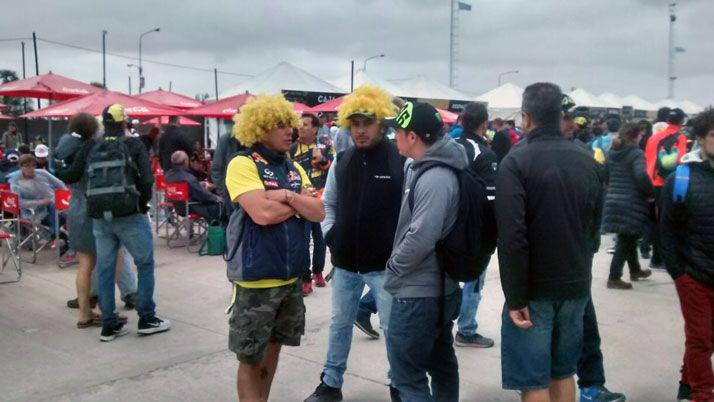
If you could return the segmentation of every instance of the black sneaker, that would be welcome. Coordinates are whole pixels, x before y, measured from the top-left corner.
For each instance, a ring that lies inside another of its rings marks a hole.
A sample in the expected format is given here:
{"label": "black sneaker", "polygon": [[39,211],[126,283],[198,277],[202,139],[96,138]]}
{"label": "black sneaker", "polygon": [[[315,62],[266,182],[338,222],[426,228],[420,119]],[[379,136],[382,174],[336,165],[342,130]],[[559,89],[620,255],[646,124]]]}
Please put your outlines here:
{"label": "black sneaker", "polygon": [[363,317],[358,316],[354,323],[355,326],[371,338],[374,339],[379,339],[380,335],[372,326],[369,316]]}
{"label": "black sneaker", "polygon": [[148,335],[167,331],[171,328],[171,324],[169,320],[164,320],[155,316],[149,319],[140,318],[138,324],[138,328],[137,333],[144,335]]}
{"label": "black sneaker", "polygon": [[389,387],[390,393],[391,402],[402,402],[399,392],[396,388],[390,385]]}
{"label": "black sneaker", "polygon": [[[68,300],[66,304],[68,308],[75,309],[79,309],[78,298],[73,298],[75,299]],[[90,298],[90,306],[91,308],[95,308],[99,299],[95,296],[91,297]]]}
{"label": "black sneaker", "polygon": [[131,310],[135,309],[136,301],[136,297],[137,297],[136,293],[132,293],[132,294],[127,295],[121,300],[123,300],[125,304],[124,305],[125,310]]}
{"label": "black sneaker", "polygon": [[680,381],[679,386],[677,397],[678,402],[686,402],[691,401],[691,387],[687,384]]}
{"label": "black sneaker", "polygon": [[327,385],[322,381],[324,374],[324,372],[321,376],[321,380],[314,393],[304,400],[304,402],[335,402],[342,401],[343,397],[340,388],[334,388]]}
{"label": "black sneaker", "polygon": [[125,335],[129,332],[125,325],[121,323],[118,323],[112,327],[103,327],[101,333],[100,337],[100,341],[104,342],[108,342],[112,341],[118,337]]}
{"label": "black sneaker", "polygon": [[650,277],[652,275],[652,271],[648,269],[641,269],[637,271],[635,271],[630,273],[630,278],[632,281],[636,281]]}
{"label": "black sneaker", "polygon": [[633,285],[630,283],[624,281],[620,278],[616,278],[618,279],[608,279],[607,284],[607,288],[611,289],[628,290],[633,289]]}
{"label": "black sneaker", "polygon": [[455,339],[455,345],[463,347],[486,348],[492,348],[495,344],[494,340],[483,336],[479,334],[475,334],[471,335],[463,334],[457,332]]}

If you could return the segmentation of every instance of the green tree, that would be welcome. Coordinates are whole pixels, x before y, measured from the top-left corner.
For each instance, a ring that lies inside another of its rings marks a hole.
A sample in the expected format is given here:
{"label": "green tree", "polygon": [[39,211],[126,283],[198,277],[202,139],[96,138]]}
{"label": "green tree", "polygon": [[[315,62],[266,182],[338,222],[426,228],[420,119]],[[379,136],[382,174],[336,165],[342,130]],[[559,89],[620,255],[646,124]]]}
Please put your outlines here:
{"label": "green tree", "polygon": [[[3,103],[9,107],[3,113],[10,115],[17,116],[25,113],[24,102],[23,98],[13,97],[9,97],[5,96],[0,98],[1,99],[0,103]],[[17,72],[10,70],[0,70],[0,79],[3,84],[9,82],[18,80]],[[31,102],[27,102],[27,113],[33,110]]]}

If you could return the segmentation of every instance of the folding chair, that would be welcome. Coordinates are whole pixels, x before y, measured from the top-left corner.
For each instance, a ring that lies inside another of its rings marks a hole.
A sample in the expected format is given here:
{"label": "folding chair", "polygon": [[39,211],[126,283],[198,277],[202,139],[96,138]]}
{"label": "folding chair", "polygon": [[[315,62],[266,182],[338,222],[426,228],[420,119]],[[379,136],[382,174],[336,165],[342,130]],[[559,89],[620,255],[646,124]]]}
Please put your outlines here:
{"label": "folding chair", "polygon": [[173,206],[172,204],[165,202],[165,177],[162,170],[158,169],[154,174],[154,185],[152,197],[152,201],[154,212],[155,229],[158,236],[161,227],[167,225],[169,219],[166,210]]}
{"label": "folding chair", "polygon": [[[182,233],[185,233],[187,250],[190,252],[197,252],[200,245],[207,233],[207,222],[199,215],[190,213],[189,208],[191,204],[198,204],[194,202],[190,202],[188,182],[179,182],[175,183],[165,183],[165,196],[170,207],[165,206],[167,217],[166,227],[167,245],[170,248],[183,246],[176,242],[182,237]],[[169,234],[169,226],[173,227],[173,231]]]}
{"label": "folding chair", "polygon": [[19,212],[19,200],[16,198],[5,199],[12,194],[9,190],[0,190],[0,211],[2,215],[0,218],[0,243],[4,244],[2,255],[0,258],[0,273],[4,272],[5,268],[11,259],[16,269],[16,279],[0,281],[0,284],[19,282],[22,275],[22,263],[19,257],[19,246],[18,239],[21,237],[19,231],[20,227],[18,218],[19,214],[12,214],[5,211],[10,211]]}
{"label": "folding chair", "polygon": [[12,223],[18,227],[18,236],[19,240],[18,249],[18,253],[22,259],[21,251],[23,247],[32,251],[32,258],[23,261],[33,264],[36,263],[38,254],[46,247],[51,244],[51,239],[49,229],[34,218],[36,213],[33,209],[29,209],[32,215],[30,219],[25,219],[21,217],[20,203],[18,194],[10,191],[6,191],[3,197],[4,206],[3,212],[7,215],[15,216],[15,219],[11,219]]}
{"label": "folding chair", "polygon": [[[66,215],[69,208],[71,195],[71,191],[58,189],[54,191],[55,205],[55,233],[57,233],[57,238],[60,239],[60,233],[64,232],[67,239],[69,236],[68,232],[65,226],[60,225],[60,219],[61,215]],[[57,264],[59,268],[63,269],[76,263],[76,261],[72,262],[62,261],[62,247],[58,246],[56,247],[57,253]]]}

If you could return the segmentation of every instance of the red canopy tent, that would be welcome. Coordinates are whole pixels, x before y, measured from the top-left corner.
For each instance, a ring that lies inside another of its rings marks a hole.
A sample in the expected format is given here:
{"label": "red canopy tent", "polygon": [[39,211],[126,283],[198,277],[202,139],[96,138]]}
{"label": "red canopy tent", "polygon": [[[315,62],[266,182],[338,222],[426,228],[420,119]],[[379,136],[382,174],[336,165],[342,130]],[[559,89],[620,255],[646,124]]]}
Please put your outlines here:
{"label": "red canopy tent", "polygon": [[443,122],[447,124],[452,124],[456,122],[458,117],[458,114],[445,110],[437,108],[437,110],[441,117]]}
{"label": "red canopy tent", "polygon": [[322,112],[337,112],[338,107],[340,106],[344,99],[344,96],[342,96],[323,103],[316,106],[310,109],[310,111],[315,113]]}
{"label": "red canopy tent", "polygon": [[102,90],[93,94],[76,99],[64,101],[20,116],[26,118],[50,118],[54,117],[63,118],[68,118],[79,112],[85,112],[96,116],[101,114],[104,108],[113,104],[123,104],[126,114],[131,117],[179,116],[184,115],[184,111],[161,105],[148,101],[140,99],[117,92],[106,90]]}
{"label": "red canopy tent", "polygon": [[47,99],[60,101],[87,95],[101,91],[103,89],[76,80],[49,72],[49,73],[20,80],[13,81],[0,85],[0,96],[4,96]]}
{"label": "red canopy tent", "polygon": [[292,102],[293,106],[293,110],[297,113],[301,114],[304,113],[311,113],[312,109],[308,106],[299,102]]}
{"label": "red canopy tent", "polygon": [[7,105],[0,103],[0,110],[4,110],[4,109],[8,108],[8,105]]}
{"label": "red canopy tent", "polygon": [[[158,117],[145,121],[140,124],[145,125],[158,125],[156,124],[164,125],[168,125],[169,118],[165,116],[161,116],[163,117]],[[179,126],[199,126],[202,124],[196,121],[183,117],[179,117]]]}
{"label": "red canopy tent", "polygon": [[6,115],[0,113],[0,120],[14,120],[14,117]]}
{"label": "red canopy tent", "polygon": [[146,92],[139,94],[133,96],[137,98],[150,101],[158,104],[179,109],[191,109],[203,106],[204,103],[195,99],[176,93],[159,89],[158,90]]}
{"label": "red canopy tent", "polygon": [[240,107],[244,105],[253,95],[245,93],[222,99],[187,111],[186,111],[185,115],[191,116],[230,119],[235,115]]}

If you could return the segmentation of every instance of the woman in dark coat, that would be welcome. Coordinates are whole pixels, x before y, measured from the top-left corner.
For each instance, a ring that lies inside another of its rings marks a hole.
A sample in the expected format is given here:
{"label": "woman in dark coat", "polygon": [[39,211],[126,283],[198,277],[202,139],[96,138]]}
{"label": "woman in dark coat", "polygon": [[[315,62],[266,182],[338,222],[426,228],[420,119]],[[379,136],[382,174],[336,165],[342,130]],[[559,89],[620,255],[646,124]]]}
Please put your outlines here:
{"label": "woman in dark coat", "polygon": [[630,273],[630,279],[634,281],[651,276],[651,270],[642,270],[639,263],[637,248],[637,241],[645,233],[649,220],[649,199],[653,197],[653,190],[651,182],[646,172],[644,153],[638,146],[643,133],[642,128],[636,124],[624,124],[620,131],[619,137],[614,140],[606,165],[609,182],[608,191],[605,200],[602,228],[604,233],[615,233],[617,237],[616,246],[610,268],[610,273],[607,286],[614,289],[631,289],[633,285],[621,279],[625,262],[627,262]]}

